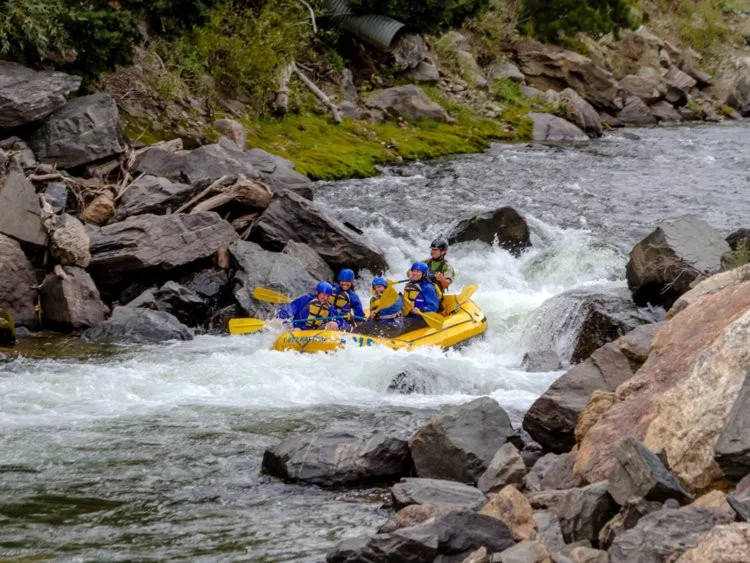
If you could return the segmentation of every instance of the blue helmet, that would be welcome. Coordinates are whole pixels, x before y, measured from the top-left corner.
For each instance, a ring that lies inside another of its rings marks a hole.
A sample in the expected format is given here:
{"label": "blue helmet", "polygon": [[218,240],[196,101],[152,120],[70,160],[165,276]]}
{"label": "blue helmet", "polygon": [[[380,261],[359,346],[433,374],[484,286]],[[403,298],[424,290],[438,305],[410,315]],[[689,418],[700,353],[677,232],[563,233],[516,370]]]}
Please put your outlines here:
{"label": "blue helmet", "polygon": [[373,279],[372,284],[372,286],[373,290],[376,286],[380,285],[386,287],[388,287],[388,283],[386,279],[382,277],[377,277]]}
{"label": "blue helmet", "polygon": [[428,265],[422,262],[417,262],[412,265],[411,270],[419,271],[420,272],[425,276],[429,275],[429,270]]}
{"label": "blue helmet", "polygon": [[333,295],[333,287],[329,282],[322,281],[317,284],[315,291],[317,295],[319,293],[324,293],[329,295]]}
{"label": "blue helmet", "polygon": [[354,271],[350,269],[342,269],[338,275],[338,282],[349,282],[353,283],[355,279]]}

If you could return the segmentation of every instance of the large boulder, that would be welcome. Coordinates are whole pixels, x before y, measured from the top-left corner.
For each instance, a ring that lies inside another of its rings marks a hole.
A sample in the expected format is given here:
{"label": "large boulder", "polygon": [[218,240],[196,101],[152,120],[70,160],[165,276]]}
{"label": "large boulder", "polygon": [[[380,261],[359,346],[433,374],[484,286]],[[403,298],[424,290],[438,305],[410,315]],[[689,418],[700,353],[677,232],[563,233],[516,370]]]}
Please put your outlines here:
{"label": "large boulder", "polygon": [[661,64],[660,52],[666,46],[663,40],[653,34],[643,26],[637,30],[624,30],[616,36],[612,35],[605,36],[601,41],[607,49],[615,77],[619,79],[631,74],[637,74],[642,68],[659,68]]}
{"label": "large boulder", "polygon": [[493,457],[487,469],[479,478],[477,482],[478,489],[487,494],[496,493],[508,485],[514,485],[520,487],[523,483],[527,470],[523,459],[517,449],[512,443],[508,442],[501,447]]}
{"label": "large boulder", "polygon": [[0,308],[5,310],[12,315],[16,325],[29,326],[35,322],[36,317],[35,313],[36,287],[38,282],[33,268],[18,242],[10,238],[0,234]]}
{"label": "large boulder", "polygon": [[86,330],[84,335],[88,340],[121,343],[156,343],[173,340],[187,341],[193,339],[193,334],[191,330],[177,320],[174,316],[164,312],[147,309],[124,307],[116,307],[109,320]]}
{"label": "large boulder", "polygon": [[646,75],[642,74],[634,75],[629,75],[620,80],[620,86],[627,96],[637,97],[647,104],[653,104],[664,98],[667,92],[667,85],[659,73]]}
{"label": "large boulder", "polygon": [[458,482],[435,479],[407,478],[396,484],[390,489],[395,508],[399,508],[414,504],[443,505],[452,505],[465,507],[471,509],[478,509],[485,505],[487,498],[479,489]]}
{"label": "large boulder", "polygon": [[738,57],[728,62],[722,72],[722,81],[725,86],[719,97],[719,101],[728,105],[745,117],[750,116],[750,57]]}
{"label": "large boulder", "polygon": [[65,266],[59,276],[57,272],[48,274],[39,288],[42,315],[45,322],[55,328],[70,329],[83,329],[103,323],[109,310],[101,300],[99,293],[90,275],[81,268],[73,266]]}
{"label": "large boulder", "polygon": [[311,275],[318,280],[334,280],[334,272],[317,252],[307,244],[294,241],[289,241],[284,248],[283,253],[296,258],[304,264]]}
{"label": "large boulder", "polygon": [[76,217],[66,214],[55,217],[50,236],[50,249],[52,254],[62,266],[70,265],[84,268],[88,267],[91,261],[90,246],[90,238],[83,224]]}
{"label": "large boulder", "polygon": [[650,108],[653,115],[659,123],[678,123],[682,121],[682,116],[679,111],[676,110],[672,104],[666,101],[660,101],[653,105]]}
{"label": "large boulder", "polygon": [[567,141],[588,141],[589,137],[577,126],[572,123],[552,114],[544,113],[531,113],[527,116],[532,119],[533,125],[532,136],[532,140],[541,142],[548,141],[552,142]]}
{"label": "large boulder", "polygon": [[59,72],[43,71],[37,72],[12,62],[0,61],[0,129],[6,129],[18,127],[30,123],[40,121],[65,105],[67,96],[79,88],[81,81],[80,77]]}
{"label": "large boulder", "polygon": [[205,323],[208,312],[208,307],[206,303],[197,293],[173,281],[169,281],[159,288],[146,291],[134,300],[127,304],[128,307],[145,308],[166,312],[174,316],[185,325],[193,327],[200,326]]}
{"label": "large boulder", "polygon": [[663,509],[642,517],[634,527],[618,536],[609,549],[610,563],[656,563],[676,560],[681,554],[697,545],[701,537],[716,526],[731,523],[731,517],[724,512],[709,508],[693,507],[687,507],[679,509]]}
{"label": "large boulder", "polygon": [[446,122],[451,120],[447,112],[438,104],[430,99],[421,88],[415,85],[405,85],[374,91],[365,98],[365,104],[369,107],[383,111],[389,115],[413,121],[424,119]]}
{"label": "large boulder", "polygon": [[647,515],[662,509],[663,503],[656,501],[646,501],[640,498],[632,500],[626,502],[618,513],[609,521],[605,525],[600,531],[599,536],[599,546],[603,549],[608,549],[618,536],[631,529],[637,524],[640,519]]}
{"label": "large boulder", "polygon": [[641,441],[652,451],[665,451],[669,467],[689,492],[704,490],[723,478],[722,470],[714,459],[717,440],[729,422],[734,404],[738,399],[750,365],[750,349],[746,346],[750,333],[750,281],[741,281],[716,293],[703,296],[671,319],[657,334],[648,359],[639,372],[616,390],[614,404],[587,433],[579,447],[575,469],[577,473],[590,482],[606,478],[615,463],[614,452],[618,444],[630,434]]}
{"label": "large boulder", "polygon": [[478,240],[492,245],[496,239],[499,245],[516,256],[520,255],[522,251],[531,246],[529,228],[525,219],[514,209],[510,207],[501,207],[501,208],[462,220],[452,228],[447,237],[449,244]]}
{"label": "large boulder", "polygon": [[750,372],[746,371],[744,382],[738,394],[728,418],[714,448],[716,461],[726,477],[737,481],[750,473]]}
{"label": "large boulder", "polygon": [[702,220],[695,217],[686,216],[676,219],[663,221],[659,223],[653,232],[637,244],[631,252],[626,272],[629,287],[637,304],[644,305],[649,303],[670,308],[678,297],[690,289],[691,283],[699,277],[708,275],[721,271],[721,256],[730,250],[728,245],[719,232]]}
{"label": "large boulder", "polygon": [[[26,178],[22,169],[15,158],[13,159],[0,187],[0,233],[8,236],[27,244],[39,247],[45,247],[48,241],[47,236],[41,221],[41,209],[39,199],[35,192],[35,188]],[[0,166],[0,177],[4,176],[2,166]]]}
{"label": "large boulder", "polygon": [[717,526],[702,536],[694,547],[687,550],[675,563],[738,563],[750,559],[750,524],[744,523],[734,523]]}
{"label": "large boulder", "polygon": [[113,98],[109,94],[98,93],[74,99],[52,115],[45,122],[31,137],[31,146],[38,159],[42,162],[56,165],[61,169],[73,168],[106,158],[116,156],[125,151],[128,142],[121,128],[117,106]]}
{"label": "large boulder", "polygon": [[573,89],[567,88],[558,94],[558,99],[564,103],[566,112],[566,119],[574,124],[591,137],[600,137],[603,132],[603,128],[601,118],[596,110]]}
{"label": "large boulder", "polygon": [[656,119],[648,105],[639,97],[630,95],[626,98],[624,106],[616,115],[617,119],[622,123],[627,125],[640,126],[651,125],[656,124]]}
{"label": "large boulder", "polygon": [[118,203],[117,210],[113,220],[120,221],[131,216],[145,214],[152,214],[159,215],[166,214],[168,210],[174,211],[195,192],[195,187],[185,184],[173,182],[168,179],[146,174],[135,180],[122,195]]}
{"label": "large boulder", "polygon": [[412,538],[398,533],[387,533],[370,536],[360,536],[344,540],[326,553],[326,563],[358,563],[374,561],[388,561],[408,563],[421,563],[433,561],[438,554],[438,543],[436,535],[428,539],[422,538]]}
{"label": "large boulder", "polygon": [[605,481],[579,488],[570,489],[563,494],[555,510],[559,519],[564,539],[568,543],[584,540],[597,542],[600,529],[617,513],[617,505],[608,493],[608,483]]}
{"label": "large boulder", "polygon": [[355,435],[344,432],[322,432],[292,437],[266,450],[263,457],[262,467],[264,472],[288,481],[296,481],[323,486],[354,485],[377,481],[395,480],[409,473],[413,469],[407,441],[380,433],[368,435]]}
{"label": "large boulder", "polygon": [[507,414],[493,398],[482,397],[463,405],[447,408],[416,431],[409,441],[418,477],[423,477],[452,480],[467,483],[473,483],[485,472],[498,449],[515,435]]}
{"label": "large boulder", "polygon": [[318,280],[310,274],[305,264],[293,256],[264,250],[254,242],[238,241],[229,246],[230,254],[238,269],[234,279],[234,293],[236,301],[245,312],[254,316],[272,315],[278,308],[272,305],[255,300],[252,295],[254,288],[261,287],[271,289],[294,298],[313,291]]}
{"label": "large boulder", "polygon": [[332,216],[323,206],[302,197],[290,191],[277,192],[271,203],[252,228],[249,238],[267,249],[277,252],[282,251],[289,241],[304,242],[314,249],[334,270],[345,268],[368,269],[375,273],[385,272],[388,267],[384,259],[369,243],[364,237],[351,229]]}
{"label": "large boulder", "polygon": [[92,228],[90,232],[92,262],[89,270],[99,286],[124,286],[128,280],[140,275],[143,271],[150,270],[162,272],[171,270],[211,256],[237,239],[238,235],[230,224],[212,211],[184,215],[180,214],[167,216],[141,215],[99,228]]}

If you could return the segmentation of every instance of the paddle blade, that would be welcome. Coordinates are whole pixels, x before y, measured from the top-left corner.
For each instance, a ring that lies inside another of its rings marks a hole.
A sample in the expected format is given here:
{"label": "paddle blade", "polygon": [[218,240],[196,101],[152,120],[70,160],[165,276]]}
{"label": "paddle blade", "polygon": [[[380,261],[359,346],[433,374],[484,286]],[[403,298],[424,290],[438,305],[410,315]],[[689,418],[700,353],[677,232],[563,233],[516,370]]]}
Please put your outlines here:
{"label": "paddle blade", "polygon": [[254,298],[260,301],[277,304],[286,304],[292,302],[292,299],[280,293],[266,288],[256,287],[252,294]]}
{"label": "paddle blade", "polygon": [[434,313],[420,313],[419,314],[425,321],[430,328],[437,330],[442,330],[445,319],[440,314]]}
{"label": "paddle blade", "polygon": [[478,287],[477,285],[471,285],[467,286],[462,290],[457,298],[457,304],[462,305],[469,301],[475,292],[477,291]]}
{"label": "paddle blade", "polygon": [[265,321],[259,319],[249,318],[235,318],[230,320],[228,325],[229,333],[233,335],[244,334],[250,334],[258,332],[263,329],[265,325]]}
{"label": "paddle blade", "polygon": [[399,295],[393,286],[389,285],[383,293],[379,300],[378,310],[386,309],[392,306],[398,301]]}

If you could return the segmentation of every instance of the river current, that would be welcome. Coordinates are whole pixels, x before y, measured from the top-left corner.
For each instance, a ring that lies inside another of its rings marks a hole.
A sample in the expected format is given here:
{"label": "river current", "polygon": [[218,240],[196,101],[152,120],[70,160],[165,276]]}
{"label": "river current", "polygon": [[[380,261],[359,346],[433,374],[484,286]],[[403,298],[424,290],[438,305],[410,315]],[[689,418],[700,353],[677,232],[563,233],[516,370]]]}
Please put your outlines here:
{"label": "river current", "polygon": [[[342,538],[370,531],[387,517],[382,490],[332,491],[286,484],[259,474],[263,449],[292,434],[325,429],[364,431],[376,429],[407,435],[444,405],[466,402],[486,393],[499,401],[518,425],[523,413],[560,373],[526,374],[518,368],[524,352],[534,346],[530,319],[545,300],[566,290],[584,287],[623,289],[627,252],[661,218],[698,214],[725,234],[748,223],[750,208],[750,125],[742,124],[619,131],[583,146],[496,145],[483,154],[384,169],[377,178],[317,185],[315,196],[338,216],[358,226],[386,256],[397,278],[414,259],[425,259],[430,240],[459,218],[508,204],[528,217],[534,248],[517,259],[497,248],[471,242],[453,247],[449,256],[457,271],[456,287],[476,283],[481,287],[475,298],[490,319],[487,337],[459,351],[422,350],[410,353],[376,349],[351,349],[323,357],[269,351],[274,334],[239,337],[200,336],[188,343],[101,350],[74,340],[35,347],[34,352],[0,366],[0,560],[120,561],[177,560],[322,561],[325,551]],[[426,392],[404,395],[386,390],[393,376],[403,370],[422,380]]]}

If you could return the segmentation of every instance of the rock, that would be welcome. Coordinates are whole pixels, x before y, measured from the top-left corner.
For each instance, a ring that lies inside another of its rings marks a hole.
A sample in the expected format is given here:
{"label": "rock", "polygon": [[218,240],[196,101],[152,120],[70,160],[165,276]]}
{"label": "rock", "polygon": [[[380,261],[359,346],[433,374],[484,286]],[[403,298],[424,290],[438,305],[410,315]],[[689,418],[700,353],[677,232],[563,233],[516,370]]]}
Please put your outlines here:
{"label": "rock", "polygon": [[412,464],[408,446],[405,440],[379,433],[359,436],[344,432],[322,432],[291,437],[265,451],[262,464],[263,471],[281,479],[325,486],[337,486],[361,484],[376,481],[393,480],[410,473]]}
{"label": "rock", "polygon": [[99,195],[88,205],[84,211],[83,217],[85,222],[94,225],[100,226],[106,223],[115,216],[116,210],[116,206],[114,196],[109,192],[104,192]]}
{"label": "rock", "polygon": [[290,240],[284,248],[283,253],[296,258],[306,266],[308,272],[317,280],[334,280],[334,273],[319,254],[307,244]]}
{"label": "rock", "polygon": [[575,125],[566,120],[551,114],[541,113],[529,113],[528,117],[532,119],[533,123],[532,139],[535,141],[588,141],[589,139],[585,133]]}
{"label": "rock", "polygon": [[603,130],[601,119],[596,110],[585,100],[572,89],[568,88],[559,93],[559,100],[565,104],[566,112],[566,119],[576,125],[587,134],[592,137],[601,137]]}
{"label": "rock", "polygon": [[109,320],[86,330],[84,336],[88,339],[94,341],[109,341],[119,343],[125,342],[142,343],[156,343],[173,340],[193,340],[193,333],[189,328],[182,324],[172,315],[159,311],[126,307],[115,307]]}
{"label": "rock", "polygon": [[545,472],[540,483],[539,489],[543,491],[548,490],[564,490],[574,488],[581,485],[581,479],[573,473],[573,468],[575,460],[575,452],[570,452],[556,457]]}
{"label": "rock", "polygon": [[128,142],[120,126],[119,115],[115,101],[108,93],[98,93],[74,99],[50,116],[45,122],[31,137],[31,146],[40,161],[46,163],[53,164],[62,169],[74,168],[106,158],[116,156],[125,151]]}
{"label": "rock", "polygon": [[570,551],[570,558],[573,563],[609,563],[609,559],[608,554],[604,551],[583,546],[579,546]]}
{"label": "rock", "polygon": [[746,247],[750,247],[750,228],[741,228],[731,233],[726,239],[725,239],[729,245],[731,250],[736,251]]}
{"label": "rock", "polygon": [[0,148],[13,152],[12,158],[19,170],[23,170],[29,172],[35,170],[39,164],[33,152],[24,141],[17,137],[11,137],[0,142]]}
{"label": "rock", "polygon": [[52,254],[63,267],[69,265],[84,268],[89,266],[91,260],[90,247],[90,240],[85,228],[82,223],[72,216],[65,214],[56,217],[53,229],[50,238],[50,248]]}
{"label": "rock", "polygon": [[727,495],[726,499],[731,508],[736,514],[740,521],[750,522],[750,494],[745,493],[743,496],[735,490],[735,493]]}
{"label": "rock", "polygon": [[597,350],[590,358],[578,365],[574,366],[554,382],[546,392],[532,404],[523,419],[523,427],[534,439],[545,447],[556,452],[565,452],[575,445],[575,431],[581,413],[587,405],[594,390],[611,392],[633,375],[628,360],[615,344],[610,343]]}
{"label": "rock", "polygon": [[722,510],[730,514],[733,510],[727,499],[727,495],[721,491],[717,490],[712,490],[712,491],[700,497],[691,503],[690,506],[696,506],[716,509],[717,510]]}
{"label": "rock", "polygon": [[208,307],[201,297],[191,290],[173,281],[169,281],[157,290],[149,290],[131,302],[126,305],[130,307],[143,307],[165,312],[175,316],[182,324],[193,327],[204,325],[208,311]]}
{"label": "rock", "polygon": [[390,518],[378,529],[378,533],[391,533],[404,528],[408,528],[425,522],[435,517],[462,507],[448,504],[446,505],[422,504],[411,504],[400,509],[395,515]]}
{"label": "rock", "polygon": [[259,172],[262,180],[276,192],[287,189],[307,199],[312,200],[311,180],[304,175],[296,171],[295,165],[291,161],[257,148],[244,152]]}
{"label": "rock", "polygon": [[605,412],[611,407],[614,402],[614,393],[596,390],[592,392],[588,403],[580,415],[575,430],[575,436],[576,444],[580,443],[588,432],[598,421]]}
{"label": "rock", "polygon": [[407,478],[396,484],[390,489],[394,504],[397,509],[414,504],[425,505],[452,505],[477,510],[486,504],[488,498],[478,489],[458,482],[433,479]]}
{"label": "rock", "polygon": [[6,311],[14,320],[14,324],[20,326],[30,326],[36,321],[35,309],[36,291],[37,280],[32,266],[18,242],[10,238],[0,234],[0,308]]}
{"label": "rock", "polygon": [[673,123],[677,123],[682,121],[682,116],[671,104],[666,101],[662,101],[651,106],[651,111],[658,122]]}
{"label": "rock", "polygon": [[421,477],[444,479],[473,483],[486,471],[497,450],[515,435],[508,416],[495,400],[488,397],[482,397],[463,405],[447,408],[416,431],[409,441],[417,475]]}
{"label": "rock", "polygon": [[562,365],[558,354],[553,350],[537,350],[525,353],[521,366],[524,371],[531,373],[548,372],[562,370]]}
{"label": "rock", "polygon": [[354,77],[352,72],[349,68],[344,68],[341,73],[341,83],[344,94],[344,101],[353,103],[355,106],[359,99],[359,95],[358,90],[354,81]]}
{"label": "rock", "polygon": [[668,86],[666,95],[665,96],[665,101],[672,105],[680,116],[680,120],[684,119],[685,115],[680,111],[686,108],[684,107],[688,104],[689,98],[688,94],[682,90],[672,86]]}
{"label": "rock", "polygon": [[121,221],[128,217],[137,215],[148,214],[163,215],[169,210],[175,210],[192,196],[195,191],[195,187],[185,184],[175,183],[167,179],[146,174],[140,177],[130,185],[120,198],[115,216],[115,221]]}
{"label": "rock", "polygon": [[387,272],[388,266],[384,259],[363,236],[358,234],[330,215],[324,207],[289,191],[284,191],[275,195],[270,205],[253,227],[249,238],[267,249],[279,252],[291,241],[304,242],[314,249],[335,271],[344,268],[367,269],[375,273]]}
{"label": "rock", "polygon": [[208,300],[219,300],[223,294],[227,293],[228,277],[227,272],[217,268],[212,268],[192,273],[180,280],[180,284],[189,290]]}
{"label": "rock", "polygon": [[[719,96],[719,102],[729,106],[736,110],[744,117],[750,116],[750,57],[745,56],[732,59],[726,63],[721,77],[726,86],[724,94]],[[690,74],[689,69],[682,68]]]}
{"label": "rock", "polygon": [[458,50],[455,54],[455,59],[461,78],[470,86],[478,88],[486,88],[488,84],[487,80],[481,68],[471,53],[463,50]]}
{"label": "rock", "polygon": [[40,215],[41,211],[39,199],[32,184],[27,180],[17,161],[12,161],[4,180],[0,186],[0,228],[0,233],[30,245],[41,247],[47,246],[47,235],[42,225]]}
{"label": "rock", "polygon": [[51,182],[46,185],[43,193],[46,201],[48,203],[55,213],[60,213],[64,212],[67,206],[68,190],[66,184],[63,182]]}
{"label": "rock", "polygon": [[405,85],[374,91],[365,98],[365,104],[369,107],[381,110],[391,116],[413,121],[424,119],[431,119],[436,121],[447,122],[452,121],[447,112],[438,104],[430,99],[419,86],[412,85]]}
{"label": "rock", "polygon": [[715,527],[700,538],[695,547],[686,551],[677,561],[677,563],[703,563],[707,562],[718,563],[741,563],[750,559],[750,524],[734,523]]}
{"label": "rock", "polygon": [[534,518],[537,528],[537,539],[550,549],[557,552],[565,546],[565,542],[562,533],[558,517],[551,511],[535,511]]}
{"label": "rock", "polygon": [[582,540],[597,541],[599,532],[602,528],[617,512],[617,506],[607,491],[608,483],[604,481],[581,488],[570,489],[563,494],[557,507],[556,512],[560,521],[561,528],[566,544]]}
{"label": "rock", "polygon": [[604,525],[599,534],[599,546],[604,549],[608,549],[617,537],[626,531],[632,529],[643,516],[662,509],[662,503],[654,501],[646,501],[642,499],[633,499],[635,500],[625,502],[618,514]]}
{"label": "rock", "polygon": [[704,296],[671,319],[658,333],[647,361],[636,375],[617,389],[614,404],[588,432],[579,447],[575,471],[588,481],[606,478],[614,463],[614,451],[618,444],[630,434],[640,440],[652,451],[665,450],[670,469],[689,492],[705,489],[722,475],[714,459],[714,444],[727,423],[732,408],[739,394],[749,362],[747,347],[740,343],[750,337],[750,283],[744,282],[726,288],[716,294]]}
{"label": "rock", "polygon": [[670,498],[676,499],[681,503],[685,503],[692,499],[658,457],[636,439],[632,437],[628,437],[620,443],[615,452],[616,462],[609,476],[609,486],[608,491],[614,500],[621,506],[631,499],[643,498],[649,500],[663,502]]}
{"label": "rock", "polygon": [[499,449],[492,459],[487,470],[480,476],[477,482],[478,488],[486,494],[496,493],[507,485],[514,485],[519,487],[523,484],[525,476],[527,472],[523,459],[514,445],[508,442]]}
{"label": "rock", "polygon": [[[15,325],[14,319],[10,313],[4,309],[0,308],[0,347],[7,347],[14,346],[16,342]],[[0,360],[5,360],[5,356],[0,354]]]}
{"label": "rock", "polygon": [[211,183],[224,176],[244,176],[251,179],[260,179],[260,173],[257,169],[254,162],[249,153],[226,138],[219,140],[217,144],[204,145],[186,154],[184,158],[184,163],[179,170],[182,181],[192,185],[200,182]]}
{"label": "rock", "polygon": [[147,270],[166,271],[209,257],[238,238],[237,234],[229,223],[221,219],[218,214],[211,212],[202,212],[185,215],[172,215],[166,216],[140,215],[100,228],[94,228],[90,231],[92,260],[90,271],[97,284],[125,287],[127,281]]}
{"label": "rock", "polygon": [[686,507],[679,509],[665,509],[643,516],[635,526],[617,537],[609,549],[610,563],[642,563],[675,560],[683,553],[696,545],[702,536],[717,525],[730,523],[729,517],[717,511],[698,507]]}
{"label": "rock", "polygon": [[598,109],[618,111],[620,108],[617,101],[618,91],[617,83],[609,72],[597,66],[588,58],[576,53],[540,43],[530,39],[523,39],[514,43],[513,48],[520,69],[525,76],[528,84],[543,91],[550,89],[560,91],[568,87],[572,88],[588,102]]}
{"label": "rock", "polygon": [[0,129],[8,129],[39,121],[48,116],[66,104],[66,96],[78,90],[81,82],[80,77],[59,72],[43,71],[37,72],[12,62],[0,61]]}
{"label": "rock", "polygon": [[173,152],[158,145],[154,145],[143,150],[136,158],[134,166],[134,171],[141,174],[157,177],[167,178],[174,181],[180,182],[184,181],[183,169],[186,165],[186,153],[183,151]]}
{"label": "rock", "polygon": [[624,124],[638,126],[651,125],[656,123],[656,119],[647,104],[640,98],[633,96],[628,96],[626,100],[624,107],[617,115],[617,119]]}
{"label": "rock", "polygon": [[551,553],[543,543],[538,541],[528,541],[523,541],[504,551],[499,556],[500,563],[553,563],[554,559]]}
{"label": "rock", "polygon": [[424,58],[427,51],[427,46],[422,36],[418,34],[403,34],[395,40],[390,50],[390,54],[394,57],[395,63],[394,67],[398,70],[411,69],[417,68]]}
{"label": "rock", "polygon": [[238,269],[234,281],[234,294],[237,302],[248,315],[255,316],[273,315],[279,307],[256,301],[252,296],[252,292],[255,287],[265,287],[294,298],[313,291],[318,280],[311,276],[306,265],[296,258],[286,254],[269,252],[252,242],[237,241],[229,247],[230,254]]}
{"label": "rock", "polygon": [[436,66],[429,62],[425,61],[421,61],[415,68],[409,70],[406,74],[406,76],[415,81],[420,83],[435,84],[439,82],[440,78],[439,72]]}
{"label": "rock", "polygon": [[641,325],[617,339],[616,344],[631,363],[631,368],[634,373],[643,365],[649,356],[652,344],[654,339],[660,330],[664,327],[665,321]]}
{"label": "rock", "polygon": [[747,364],[744,364],[745,370],[744,382],[736,397],[734,404],[714,447],[714,454],[715,460],[727,478],[737,482],[750,472],[750,371]]}
{"label": "rock", "polygon": [[673,87],[682,91],[686,91],[696,86],[697,82],[693,77],[682,71],[676,66],[672,64],[664,78],[664,80],[668,86]]}
{"label": "rock", "polygon": [[246,146],[247,140],[247,133],[244,127],[238,122],[232,119],[226,118],[222,118],[215,121],[212,125],[230,140],[235,143],[238,147],[243,148]]}
{"label": "rock", "polygon": [[541,491],[528,493],[527,497],[533,509],[537,510],[552,511],[556,513],[558,507],[562,499],[568,491],[565,490],[555,490],[551,491]]}
{"label": "rock", "polygon": [[42,313],[45,323],[55,328],[79,330],[98,325],[104,322],[109,310],[102,301],[92,278],[84,269],[74,266],[65,266],[63,270],[65,277],[61,278],[54,273],[49,273],[40,286],[39,290]]}
{"label": "rock", "polygon": [[524,479],[525,488],[529,491],[541,491],[541,483],[544,476],[560,455],[553,453],[547,453],[536,461]]}
{"label": "rock", "polygon": [[326,563],[360,563],[366,561],[397,561],[407,563],[422,563],[434,560],[437,555],[437,537],[412,539],[396,533],[397,534],[380,534],[373,536],[363,536],[346,539],[326,553]]}
{"label": "rock", "polygon": [[489,563],[489,555],[487,550],[484,546],[472,552],[466,559],[465,559],[460,563]]}
{"label": "rock", "polygon": [[659,74],[653,75],[629,75],[623,78],[620,82],[620,86],[628,97],[635,97],[650,105],[664,98],[667,91],[667,85]]}
{"label": "rock", "polygon": [[488,77],[490,81],[505,79],[508,79],[519,84],[525,84],[525,77],[516,64],[510,61],[505,60],[493,62],[488,69]]}
{"label": "rock", "polygon": [[660,222],[654,231],[635,246],[631,252],[626,271],[628,284],[636,303],[642,305],[649,303],[669,308],[678,297],[690,289],[690,285],[696,278],[721,271],[721,255],[728,251],[729,247],[718,232],[699,218],[686,216],[681,218]]}
{"label": "rock", "polygon": [[750,280],[750,265],[746,265],[733,270],[717,274],[701,281],[686,293],[680,296],[671,308],[670,313],[673,316],[677,314],[702,298],[707,295],[712,295],[727,288]]}
{"label": "rock", "polygon": [[520,541],[534,539],[536,535],[536,523],[533,517],[533,510],[527,499],[512,485],[508,485],[495,495],[491,499],[481,510],[480,514],[490,516],[503,522],[508,528],[516,541]]}
{"label": "rock", "polygon": [[531,246],[529,229],[525,219],[514,209],[510,207],[501,207],[501,208],[462,220],[452,228],[447,237],[449,244],[478,240],[492,245],[497,238],[499,246],[519,257],[521,252]]}
{"label": "rock", "polygon": [[637,31],[625,30],[618,34],[618,41],[613,41],[615,36],[609,35],[601,40],[608,48],[615,76],[621,78],[629,74],[634,74],[643,68],[659,68],[661,61],[660,53],[666,43],[648,31],[645,27],[641,26]]}

